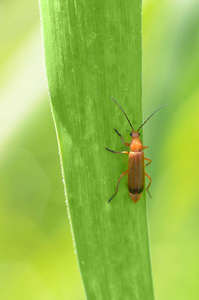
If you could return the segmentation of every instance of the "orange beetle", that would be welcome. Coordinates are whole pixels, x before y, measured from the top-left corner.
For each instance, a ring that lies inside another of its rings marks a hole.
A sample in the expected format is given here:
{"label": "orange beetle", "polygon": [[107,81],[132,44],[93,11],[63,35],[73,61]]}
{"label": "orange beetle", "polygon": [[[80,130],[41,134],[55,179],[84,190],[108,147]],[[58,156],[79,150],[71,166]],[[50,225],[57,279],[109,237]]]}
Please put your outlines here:
{"label": "orange beetle", "polygon": [[[143,124],[139,127],[137,131],[134,131],[131,123],[129,119],[124,111],[120,105],[112,97],[112,99],[120,108],[124,114],[129,123],[131,127],[132,131],[130,135],[132,139],[130,143],[125,143],[123,138],[119,132],[114,128],[115,132],[121,137],[123,144],[130,147],[130,151],[122,151],[116,152],[106,148],[105,149],[113,153],[117,153],[128,154],[129,156],[128,166],[128,170],[122,173],[118,181],[115,194],[107,201],[110,202],[115,195],[116,195],[118,191],[118,187],[121,179],[125,174],[128,174],[128,185],[129,193],[130,197],[134,203],[137,203],[140,198],[144,188],[145,182],[145,176],[147,176],[150,181],[146,189],[150,197],[151,196],[148,190],[151,184],[152,180],[150,176],[145,172],[145,167],[150,164],[153,160],[144,157],[144,149],[148,148],[148,146],[144,147],[140,139],[140,133],[138,132],[145,123],[159,110],[168,104],[163,105],[152,113]],[[145,160],[149,161],[145,166],[144,161]]]}

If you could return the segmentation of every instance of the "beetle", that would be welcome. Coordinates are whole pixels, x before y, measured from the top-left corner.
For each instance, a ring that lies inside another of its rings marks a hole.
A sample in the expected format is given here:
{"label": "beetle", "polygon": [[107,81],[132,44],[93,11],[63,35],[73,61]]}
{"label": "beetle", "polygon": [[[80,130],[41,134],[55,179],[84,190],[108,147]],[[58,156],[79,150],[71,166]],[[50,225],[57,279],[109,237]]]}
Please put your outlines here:
{"label": "beetle", "polygon": [[[148,148],[148,146],[143,146],[143,145],[140,139],[140,135],[139,131],[145,124],[156,112],[162,108],[168,104],[166,104],[160,107],[153,112],[135,132],[130,121],[125,112],[115,99],[111,98],[119,107],[122,111],[131,127],[132,131],[130,134],[131,138],[132,138],[130,143],[126,143],[120,133],[114,128],[115,132],[119,135],[121,139],[123,144],[130,147],[130,151],[122,151],[116,152],[106,148],[105,149],[113,153],[120,153],[129,155],[128,165],[128,169],[120,175],[116,188],[116,193],[107,201],[110,202],[117,193],[119,184],[121,179],[124,175],[128,174],[128,188],[130,197],[134,203],[137,203],[140,198],[144,188],[145,184],[145,176],[147,176],[150,181],[146,189],[146,190],[151,198],[149,190],[148,190],[151,184],[152,180],[150,176],[145,172],[145,167],[149,165],[153,161],[150,159],[145,157],[143,150]],[[144,160],[149,162],[145,165]]]}

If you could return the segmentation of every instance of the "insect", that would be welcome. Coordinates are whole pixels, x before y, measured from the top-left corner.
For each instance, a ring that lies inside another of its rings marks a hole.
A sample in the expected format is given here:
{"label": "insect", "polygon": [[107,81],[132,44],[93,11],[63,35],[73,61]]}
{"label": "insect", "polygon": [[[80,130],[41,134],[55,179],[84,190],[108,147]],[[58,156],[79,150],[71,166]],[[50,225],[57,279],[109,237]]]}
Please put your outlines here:
{"label": "insect", "polygon": [[[151,159],[144,157],[144,153],[143,150],[148,148],[148,146],[143,146],[140,139],[140,135],[139,131],[145,124],[156,112],[162,108],[168,104],[166,104],[160,107],[153,112],[135,132],[129,119],[124,111],[120,105],[112,97],[112,99],[119,107],[122,111],[125,116],[131,127],[132,131],[130,135],[132,139],[130,143],[126,143],[120,133],[114,128],[115,132],[121,137],[123,144],[130,147],[130,151],[122,151],[116,152],[106,148],[105,149],[113,153],[120,153],[129,155],[128,165],[128,169],[120,175],[116,188],[116,193],[107,201],[110,202],[117,193],[119,184],[121,179],[124,175],[128,174],[128,188],[130,197],[134,203],[137,203],[140,198],[144,188],[145,182],[145,176],[147,176],[150,181],[146,189],[146,190],[151,198],[150,192],[148,190],[151,184],[152,180],[150,176],[145,172],[145,167],[149,165],[152,161]],[[149,162],[145,165],[144,160]]]}

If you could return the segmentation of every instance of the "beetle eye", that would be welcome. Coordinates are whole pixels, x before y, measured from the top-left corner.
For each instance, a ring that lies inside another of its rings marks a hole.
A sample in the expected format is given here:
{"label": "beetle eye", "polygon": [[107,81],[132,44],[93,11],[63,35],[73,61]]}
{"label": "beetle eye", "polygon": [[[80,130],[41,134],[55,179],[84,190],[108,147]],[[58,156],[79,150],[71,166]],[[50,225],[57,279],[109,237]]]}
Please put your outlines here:
{"label": "beetle eye", "polygon": [[132,136],[132,131],[130,134],[131,138]]}
{"label": "beetle eye", "polygon": [[140,133],[138,133],[139,135],[140,137]]}

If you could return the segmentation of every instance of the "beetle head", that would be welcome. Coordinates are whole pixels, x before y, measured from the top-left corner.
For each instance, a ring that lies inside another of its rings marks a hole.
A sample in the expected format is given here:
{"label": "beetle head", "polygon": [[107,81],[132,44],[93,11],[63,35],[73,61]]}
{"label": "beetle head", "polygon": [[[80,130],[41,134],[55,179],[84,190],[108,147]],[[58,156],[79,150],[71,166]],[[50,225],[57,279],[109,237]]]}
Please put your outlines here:
{"label": "beetle head", "polygon": [[139,138],[140,135],[141,134],[135,131],[132,131],[130,134],[131,137],[134,138]]}

